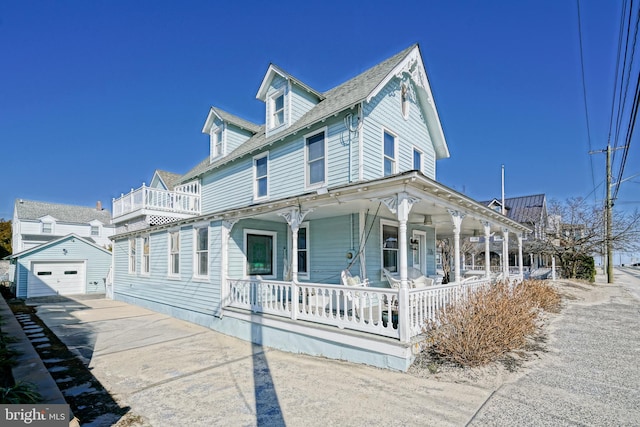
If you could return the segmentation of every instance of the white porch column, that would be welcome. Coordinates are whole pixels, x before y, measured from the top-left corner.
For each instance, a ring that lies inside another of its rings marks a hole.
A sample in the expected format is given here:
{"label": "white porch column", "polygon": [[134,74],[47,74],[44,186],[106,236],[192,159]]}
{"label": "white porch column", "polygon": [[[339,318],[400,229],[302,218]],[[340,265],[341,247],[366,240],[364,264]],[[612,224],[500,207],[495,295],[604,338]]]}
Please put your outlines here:
{"label": "white porch column", "polygon": [[292,208],[290,211],[278,214],[284,217],[290,227],[292,233],[291,266],[292,288],[292,310],[291,319],[296,321],[299,310],[299,290],[297,285],[298,281],[298,233],[300,225],[303,221],[305,216],[313,210],[300,211],[298,208]]}
{"label": "white porch column", "polygon": [[556,275],[555,260],[555,256],[552,255],[552,280],[555,281],[556,279]]}
{"label": "white porch column", "polygon": [[508,247],[509,239],[509,231],[506,227],[502,229],[503,235],[503,246],[502,250],[503,268],[503,275],[505,280],[508,280],[509,276],[509,258]]}
{"label": "white porch column", "polygon": [[454,281],[459,283],[461,279],[460,262],[460,238],[461,224],[465,214],[455,210],[449,210],[452,220],[454,227],[453,232],[454,230]]}
{"label": "white porch column", "polygon": [[484,229],[484,236],[485,258],[485,277],[489,280],[491,276],[490,261],[490,240],[491,236],[490,231],[490,223],[487,221],[481,221]]}
{"label": "white porch column", "polygon": [[228,263],[229,255],[229,243],[232,227],[239,221],[236,219],[228,219],[222,221],[221,252],[221,270],[220,274],[221,288],[221,302],[217,314],[221,318],[223,309],[229,302],[229,293],[230,291],[228,281],[228,273],[229,267]]}
{"label": "white porch column", "polygon": [[518,246],[518,253],[519,271],[520,281],[524,280],[524,276],[523,255],[523,236],[522,232],[517,234]]}
{"label": "white porch column", "polygon": [[403,342],[409,342],[411,337],[410,326],[409,293],[407,275],[407,264],[408,260],[407,247],[407,223],[412,206],[420,200],[410,196],[406,193],[402,192],[393,197],[382,200],[390,211],[396,215],[399,224],[398,231],[398,259],[400,278],[401,282],[398,296],[399,300],[398,320],[400,339]]}

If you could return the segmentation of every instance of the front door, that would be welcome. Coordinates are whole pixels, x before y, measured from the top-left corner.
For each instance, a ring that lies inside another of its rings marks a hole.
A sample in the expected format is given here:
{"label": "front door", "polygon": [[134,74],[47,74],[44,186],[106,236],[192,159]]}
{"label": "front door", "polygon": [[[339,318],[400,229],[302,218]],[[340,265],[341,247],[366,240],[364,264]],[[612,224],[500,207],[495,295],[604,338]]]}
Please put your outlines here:
{"label": "front door", "polygon": [[424,274],[426,274],[426,233],[422,231],[413,231],[412,238],[412,244],[410,245],[412,254],[412,259],[411,266],[419,270]]}

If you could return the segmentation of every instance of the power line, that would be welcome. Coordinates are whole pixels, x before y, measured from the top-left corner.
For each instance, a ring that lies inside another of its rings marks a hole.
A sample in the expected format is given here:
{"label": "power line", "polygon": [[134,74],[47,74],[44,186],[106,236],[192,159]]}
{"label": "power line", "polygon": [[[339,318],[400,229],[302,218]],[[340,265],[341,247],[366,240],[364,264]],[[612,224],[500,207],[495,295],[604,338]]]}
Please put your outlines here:
{"label": "power line", "polygon": [[[580,1],[576,0],[577,2],[578,28],[579,36],[580,54],[581,72],[582,80],[583,96],[588,143],[589,147],[589,151],[592,151],[592,145],[590,127],[588,108],[586,88],[585,70],[584,63],[583,47],[581,23],[580,6]],[[594,198],[595,200],[595,190],[596,190],[594,169],[593,158],[589,155],[590,163],[591,173]]]}

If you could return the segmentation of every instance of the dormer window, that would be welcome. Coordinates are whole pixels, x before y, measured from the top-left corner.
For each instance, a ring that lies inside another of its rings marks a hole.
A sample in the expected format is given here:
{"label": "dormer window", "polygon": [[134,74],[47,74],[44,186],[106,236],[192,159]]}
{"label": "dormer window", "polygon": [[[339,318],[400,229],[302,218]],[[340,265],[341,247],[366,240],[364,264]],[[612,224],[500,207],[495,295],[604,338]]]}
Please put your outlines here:
{"label": "dormer window", "polygon": [[43,222],[42,225],[42,233],[45,234],[52,234],[52,230],[53,226],[52,223],[47,222]]}
{"label": "dormer window", "polygon": [[212,131],[211,136],[211,159],[222,156],[224,153],[224,133],[222,127],[218,127]]}
{"label": "dormer window", "polygon": [[280,91],[271,97],[271,128],[275,128],[280,126],[284,124],[285,120],[284,101],[284,92]]}

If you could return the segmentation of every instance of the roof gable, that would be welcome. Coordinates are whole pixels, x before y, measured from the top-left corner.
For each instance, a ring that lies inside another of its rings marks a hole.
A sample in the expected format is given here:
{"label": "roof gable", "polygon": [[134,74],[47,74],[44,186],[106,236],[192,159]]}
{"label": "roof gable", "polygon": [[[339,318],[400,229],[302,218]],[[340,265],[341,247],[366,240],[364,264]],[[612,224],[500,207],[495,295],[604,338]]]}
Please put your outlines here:
{"label": "roof gable", "polygon": [[[546,215],[546,198],[544,194],[536,194],[538,195],[522,196],[521,197],[505,198],[504,202],[507,217],[521,223],[537,223],[542,220],[543,220]],[[479,202],[489,207],[494,206],[501,206],[501,201],[494,198],[492,201]]]}
{"label": "roof gable", "polygon": [[275,65],[274,64],[270,64],[264,77],[257,93],[256,98],[264,102],[266,99],[267,93],[273,79],[278,75],[294,84],[299,86],[308,92],[316,96],[318,100],[322,100],[325,98],[323,94],[312,88]]}
{"label": "roof gable", "polygon": [[39,245],[8,256],[4,259],[12,259],[21,257],[37,251],[45,249],[56,245],[71,239],[78,239],[78,241],[108,254],[111,255],[110,251],[97,245],[87,238],[81,237],[73,233],[67,235],[45,243]]}
{"label": "roof gable", "polygon": [[220,120],[220,121],[234,125],[241,129],[247,130],[253,134],[255,134],[261,130],[261,126],[239,117],[212,106],[205,121],[202,131],[202,133],[209,134],[216,119]]}
{"label": "roof gable", "polygon": [[[399,73],[410,73],[419,84],[418,96],[425,115],[437,158],[449,158],[449,153],[424,68],[418,45],[414,44],[338,86],[321,94],[322,100],[283,131],[270,135],[266,134],[264,125],[252,137],[230,153],[214,162],[205,159],[184,175],[181,182],[185,182],[204,173],[249,154],[258,152],[268,146],[321,122],[338,113],[355,107],[371,98]],[[293,79],[298,84],[306,86],[272,63],[268,69],[257,95],[258,99],[264,100],[271,82],[277,76]]]}

